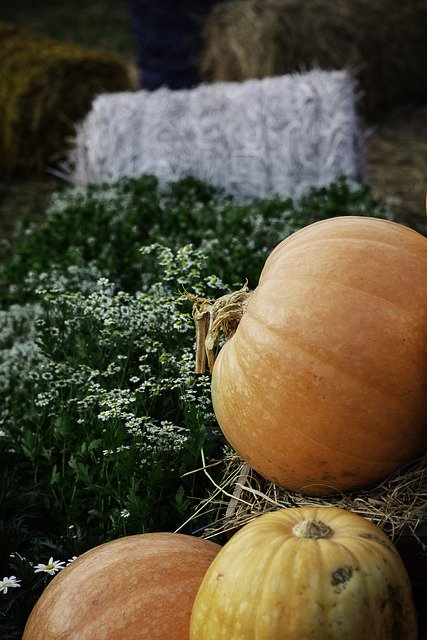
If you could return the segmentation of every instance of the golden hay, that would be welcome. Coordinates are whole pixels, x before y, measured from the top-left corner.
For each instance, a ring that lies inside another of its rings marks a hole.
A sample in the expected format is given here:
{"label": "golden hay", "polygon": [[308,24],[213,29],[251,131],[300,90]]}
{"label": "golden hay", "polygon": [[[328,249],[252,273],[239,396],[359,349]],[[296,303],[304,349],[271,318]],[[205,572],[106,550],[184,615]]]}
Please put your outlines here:
{"label": "golden hay", "polygon": [[278,487],[260,476],[236,454],[231,454],[221,463],[225,469],[222,479],[218,483],[214,481],[208,467],[204,466],[203,470],[212,482],[213,488],[211,495],[199,504],[192,517],[196,519],[201,515],[209,514],[213,524],[204,529],[203,537],[212,538],[225,533],[231,533],[265,512],[282,508],[301,506],[333,506],[348,510],[368,519],[380,528],[394,541],[404,534],[409,534],[422,543],[417,537],[417,527],[427,518],[427,466],[423,463],[413,464],[397,471],[381,483],[371,488],[325,497],[312,497]]}
{"label": "golden hay", "polygon": [[423,77],[427,64],[427,48],[425,44],[425,26],[427,22],[427,0],[413,0],[409,3],[392,0],[230,0],[215,6],[204,27],[201,72],[204,81],[235,81],[307,70],[314,65],[324,69],[350,68],[355,70],[364,96],[360,104],[364,113],[375,119],[385,110],[409,99],[420,100],[427,98],[427,85]]}
{"label": "golden hay", "polygon": [[119,57],[102,51],[95,51],[72,44],[55,41],[9,24],[0,23],[0,171],[6,173],[29,171],[41,172],[47,164],[53,164],[65,150],[67,137],[74,132],[74,126],[87,112],[95,95],[105,91],[130,90],[131,83],[126,62]]}

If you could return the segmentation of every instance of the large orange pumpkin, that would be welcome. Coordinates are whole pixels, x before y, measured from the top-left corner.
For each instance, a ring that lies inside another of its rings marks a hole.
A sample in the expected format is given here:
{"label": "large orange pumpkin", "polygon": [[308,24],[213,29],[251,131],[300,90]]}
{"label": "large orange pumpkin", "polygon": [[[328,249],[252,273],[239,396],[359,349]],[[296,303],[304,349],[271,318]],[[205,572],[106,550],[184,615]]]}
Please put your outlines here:
{"label": "large orange pumpkin", "polygon": [[225,544],[208,569],[195,599],[190,626],[190,640],[363,640],[415,640],[417,636],[416,614],[409,579],[402,561],[389,539],[374,525],[361,517],[341,509],[304,507],[285,509],[260,516],[246,525]]}
{"label": "large orange pumpkin", "polygon": [[220,548],[218,544],[186,535],[169,533],[151,533],[125,537],[99,546],[85,553],[58,574],[44,591],[35,606],[26,624],[22,640],[188,640],[190,615],[194,599],[204,574]]}
{"label": "large orange pumpkin", "polygon": [[252,467],[269,480],[288,489],[318,495],[370,485],[424,453],[427,443],[427,239],[412,229],[386,220],[364,217],[340,217],[315,223],[297,232],[280,243],[267,258],[257,287],[250,298],[237,330],[220,351],[213,368],[212,395],[214,410],[221,428],[229,442]]}

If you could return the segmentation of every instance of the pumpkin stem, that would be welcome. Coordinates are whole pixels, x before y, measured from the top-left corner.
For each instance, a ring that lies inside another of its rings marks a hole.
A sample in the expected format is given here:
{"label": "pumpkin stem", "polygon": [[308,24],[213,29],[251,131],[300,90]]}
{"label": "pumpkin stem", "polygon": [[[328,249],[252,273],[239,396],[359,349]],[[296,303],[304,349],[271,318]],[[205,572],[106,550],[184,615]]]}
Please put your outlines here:
{"label": "pumpkin stem", "polygon": [[333,531],[331,527],[323,522],[318,520],[303,520],[295,525],[292,530],[295,536],[299,537],[315,539],[319,539],[321,538],[326,539],[332,537]]}
{"label": "pumpkin stem", "polygon": [[211,373],[212,371],[218,350],[218,344],[221,336],[231,337],[235,332],[245,311],[249,299],[252,294],[246,284],[239,290],[222,296],[215,301],[188,293],[186,295],[187,299],[193,304],[192,315],[195,324],[196,332],[196,373],[205,373],[206,359]]}

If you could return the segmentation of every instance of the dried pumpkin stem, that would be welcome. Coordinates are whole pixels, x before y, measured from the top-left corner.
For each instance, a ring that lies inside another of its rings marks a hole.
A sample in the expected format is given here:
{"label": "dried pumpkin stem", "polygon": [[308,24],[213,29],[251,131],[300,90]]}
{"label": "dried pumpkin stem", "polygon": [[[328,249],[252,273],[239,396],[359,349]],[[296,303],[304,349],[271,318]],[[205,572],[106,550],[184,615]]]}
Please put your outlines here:
{"label": "dried pumpkin stem", "polygon": [[192,314],[196,330],[196,373],[204,373],[207,361],[210,372],[212,372],[218,349],[218,344],[221,336],[231,337],[235,332],[245,311],[249,299],[252,294],[246,284],[239,290],[222,296],[215,301],[188,293],[186,295],[188,300],[193,303]]}
{"label": "dried pumpkin stem", "polygon": [[333,531],[331,527],[323,522],[318,520],[303,520],[295,525],[292,530],[295,536],[299,537],[315,539],[319,539],[321,538],[326,539],[332,537]]}
{"label": "dried pumpkin stem", "polygon": [[195,296],[191,294],[187,294],[187,298],[193,303],[193,307],[192,314],[195,325],[196,333],[196,365],[195,367],[196,373],[205,373],[206,357],[205,342],[209,329],[210,317],[212,306],[212,302],[208,299]]}

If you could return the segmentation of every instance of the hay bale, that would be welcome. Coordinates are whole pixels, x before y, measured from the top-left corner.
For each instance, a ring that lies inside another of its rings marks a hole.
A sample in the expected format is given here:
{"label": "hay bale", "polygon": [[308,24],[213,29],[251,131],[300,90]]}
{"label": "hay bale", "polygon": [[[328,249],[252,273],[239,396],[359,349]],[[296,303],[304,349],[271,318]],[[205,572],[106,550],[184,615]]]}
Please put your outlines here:
{"label": "hay bale", "polygon": [[288,73],[309,69],[315,64],[323,69],[355,69],[364,97],[360,104],[365,114],[372,119],[377,119],[384,111],[408,99],[423,100],[427,99],[427,84],[423,78],[427,64],[427,48],[425,44],[425,30],[427,23],[427,0],[413,0],[408,3],[395,0],[231,0],[215,6],[204,27],[201,72],[203,80],[208,82],[235,81]]}
{"label": "hay bale", "polygon": [[164,88],[152,92],[144,91],[99,96],[94,102],[92,110],[78,130],[75,149],[72,154],[74,183],[81,184],[115,181],[123,176],[154,175],[161,180],[170,181],[192,176],[222,188],[240,201],[277,194],[284,196],[298,196],[312,186],[324,186],[343,175],[356,182],[362,179],[362,137],[357,124],[353,81],[345,71],[325,72],[315,70],[308,73],[236,83],[221,83],[174,91]]}
{"label": "hay bale", "polygon": [[72,44],[59,42],[7,24],[0,23],[0,156],[0,172],[6,173],[32,171],[41,172],[46,164],[51,164],[64,152],[67,137],[73,132],[75,122],[81,120],[88,111],[94,96],[102,92],[130,89],[131,85],[126,64],[121,58],[102,51],[94,51]]}

